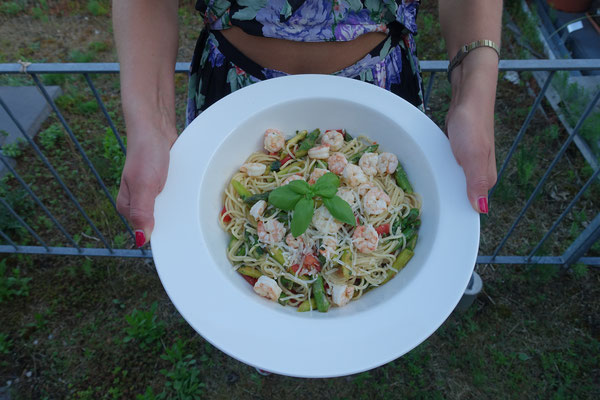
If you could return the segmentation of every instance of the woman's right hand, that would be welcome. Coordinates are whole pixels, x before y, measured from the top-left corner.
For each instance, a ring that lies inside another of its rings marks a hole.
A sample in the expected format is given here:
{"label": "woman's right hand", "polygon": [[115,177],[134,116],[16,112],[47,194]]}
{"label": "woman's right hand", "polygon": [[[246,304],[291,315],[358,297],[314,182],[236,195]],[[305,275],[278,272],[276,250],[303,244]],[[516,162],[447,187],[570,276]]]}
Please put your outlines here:
{"label": "woman's right hand", "polygon": [[154,132],[146,132],[142,135],[128,135],[130,139],[127,146],[127,154],[117,198],[117,210],[129,220],[135,230],[136,246],[140,247],[149,241],[154,225],[154,207],[155,199],[162,190],[167,178],[169,162],[169,150],[177,138],[175,133],[164,134],[158,130]]}
{"label": "woman's right hand", "polygon": [[177,0],[114,0],[113,5],[113,25],[120,64],[121,94],[127,134],[127,155],[122,175],[120,188],[117,198],[117,210],[128,219],[135,229],[136,245],[140,247],[149,241],[154,225],[153,211],[155,198],[162,191],[167,177],[170,149],[177,138],[175,119],[174,69],[178,44],[178,27],[177,22],[178,4]]}

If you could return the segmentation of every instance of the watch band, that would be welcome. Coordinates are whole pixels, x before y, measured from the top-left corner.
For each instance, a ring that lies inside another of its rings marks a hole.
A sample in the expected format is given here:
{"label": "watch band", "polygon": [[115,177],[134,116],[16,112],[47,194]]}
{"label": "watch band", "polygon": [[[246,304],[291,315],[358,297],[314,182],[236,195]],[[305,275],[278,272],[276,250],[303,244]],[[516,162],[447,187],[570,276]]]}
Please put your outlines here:
{"label": "watch band", "polygon": [[454,68],[461,63],[466,56],[473,50],[480,47],[489,47],[495,50],[500,58],[500,50],[497,44],[491,40],[484,39],[475,41],[461,47],[455,56],[449,64],[447,72],[448,81],[452,80],[451,79],[451,74]]}

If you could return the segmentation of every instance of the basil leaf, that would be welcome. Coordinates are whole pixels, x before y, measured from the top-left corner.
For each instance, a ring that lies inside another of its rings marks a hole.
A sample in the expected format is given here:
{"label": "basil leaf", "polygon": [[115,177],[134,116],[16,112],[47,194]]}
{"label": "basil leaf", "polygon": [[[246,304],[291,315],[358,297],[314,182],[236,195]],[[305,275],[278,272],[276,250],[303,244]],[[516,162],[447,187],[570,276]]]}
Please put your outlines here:
{"label": "basil leaf", "polygon": [[305,232],[311,222],[314,211],[314,200],[311,198],[306,198],[304,197],[298,201],[294,209],[294,214],[291,223],[291,231],[293,236],[296,237],[300,236],[301,234]]}
{"label": "basil leaf", "polygon": [[309,193],[310,189],[309,185],[306,181],[302,180],[296,180],[291,182],[286,186],[288,186],[296,193],[303,195]]}
{"label": "basil leaf", "polygon": [[323,198],[323,203],[329,211],[333,217],[342,222],[348,224],[352,226],[356,226],[356,220],[352,209],[348,203],[336,195],[330,198]]}
{"label": "basil leaf", "polygon": [[293,210],[296,204],[300,199],[302,195],[295,192],[288,186],[290,185],[285,185],[271,191],[268,198],[268,202],[278,208],[288,211]]}
{"label": "basil leaf", "polygon": [[340,183],[338,176],[330,172],[328,172],[319,178],[313,186],[313,190],[315,194],[320,196],[324,198],[329,198],[333,197],[336,193]]}

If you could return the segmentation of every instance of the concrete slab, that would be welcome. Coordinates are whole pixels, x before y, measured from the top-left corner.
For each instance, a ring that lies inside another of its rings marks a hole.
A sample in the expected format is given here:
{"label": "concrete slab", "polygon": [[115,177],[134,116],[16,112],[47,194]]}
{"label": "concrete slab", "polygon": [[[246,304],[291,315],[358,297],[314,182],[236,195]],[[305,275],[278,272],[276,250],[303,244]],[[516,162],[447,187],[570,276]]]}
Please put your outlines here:
{"label": "concrete slab", "polygon": [[[38,132],[42,124],[50,114],[51,108],[47,103],[43,96],[35,86],[15,87],[2,86],[0,89],[0,96],[16,119],[22,126],[29,137],[33,138]],[[3,108],[0,108],[0,146],[17,142],[19,139],[24,140],[22,134],[16,125],[8,115]],[[54,99],[62,93],[60,86],[48,86],[46,88],[50,96]],[[0,162],[0,178],[6,174],[5,167]]]}

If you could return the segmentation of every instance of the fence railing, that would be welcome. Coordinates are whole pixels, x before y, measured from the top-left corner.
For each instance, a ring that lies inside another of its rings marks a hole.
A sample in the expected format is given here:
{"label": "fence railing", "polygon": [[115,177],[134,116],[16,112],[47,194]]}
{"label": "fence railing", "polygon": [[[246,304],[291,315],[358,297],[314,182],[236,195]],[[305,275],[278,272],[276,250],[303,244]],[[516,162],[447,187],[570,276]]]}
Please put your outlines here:
{"label": "fence railing", "polygon": [[[497,242],[493,251],[478,256],[477,264],[543,264],[570,265],[578,262],[590,265],[600,265],[600,256],[586,256],[591,247],[600,239],[600,198],[598,203],[595,217],[586,222],[586,226],[561,254],[550,256],[537,254],[549,237],[571,212],[592,185],[599,180],[600,167],[591,150],[579,135],[580,129],[598,103],[600,89],[596,88],[596,92],[580,114],[574,126],[567,129],[568,135],[524,204],[515,215],[511,225]],[[18,243],[0,228],[0,236],[4,243],[0,243],[0,253],[128,257],[152,258],[152,250],[117,247],[100,230],[79,199],[70,189],[34,139],[30,138],[14,113],[0,96],[0,106],[17,127],[23,137],[60,187],[63,193],[85,222],[101,247],[83,247],[79,242],[50,210],[47,204],[48,200],[37,195],[35,187],[26,181],[3,153],[0,157],[2,163],[37,207],[40,214],[47,217],[58,236],[64,237],[66,245],[50,246],[10,204],[4,197],[0,197],[0,203],[21,227],[28,232],[35,243]],[[547,183],[554,169],[570,147],[573,141],[584,155],[593,172],[550,225],[541,239],[528,251],[512,251],[518,254],[500,255],[526,213]],[[131,244],[135,242],[134,233],[125,218],[118,214],[113,195],[84,149],[70,125],[48,91],[40,76],[47,74],[82,75],[122,153],[126,153],[126,148],[108,109],[93,81],[95,74],[119,74],[118,63],[64,63],[60,64],[0,64],[0,77],[7,74],[28,76],[41,93],[72,142],[81,159],[96,181],[122,226],[123,231],[129,235]],[[541,107],[556,71],[583,71],[600,70],[600,59],[576,60],[501,60],[499,67],[500,71],[534,72],[543,74],[543,82],[539,84],[535,98],[498,171],[498,182],[489,194],[491,199],[502,180],[518,146],[524,138],[534,116]],[[422,61],[420,66],[425,80],[425,106],[430,103],[436,81],[441,72],[444,80],[447,61]],[[189,63],[176,63],[175,73],[188,73]]]}

